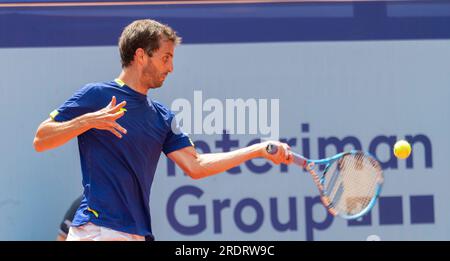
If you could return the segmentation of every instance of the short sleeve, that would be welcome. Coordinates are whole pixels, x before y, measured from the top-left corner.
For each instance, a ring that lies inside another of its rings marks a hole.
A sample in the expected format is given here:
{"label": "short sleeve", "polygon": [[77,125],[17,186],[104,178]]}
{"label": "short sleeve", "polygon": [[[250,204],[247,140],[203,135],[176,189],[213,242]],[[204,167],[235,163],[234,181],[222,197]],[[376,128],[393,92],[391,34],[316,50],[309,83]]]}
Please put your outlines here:
{"label": "short sleeve", "polygon": [[163,151],[166,155],[177,150],[194,145],[192,141],[187,134],[183,132],[178,124],[174,115],[172,112],[168,112],[170,116],[168,120],[170,127],[170,129],[166,138],[163,145]]}
{"label": "short sleeve", "polygon": [[87,85],[82,88],[76,92],[75,92],[73,96],[66,101],[57,109],[50,113],[50,117],[54,120],[58,122],[67,121],[82,115],[86,113],[94,111],[96,105],[95,101],[96,99],[94,91],[95,86],[91,85]]}

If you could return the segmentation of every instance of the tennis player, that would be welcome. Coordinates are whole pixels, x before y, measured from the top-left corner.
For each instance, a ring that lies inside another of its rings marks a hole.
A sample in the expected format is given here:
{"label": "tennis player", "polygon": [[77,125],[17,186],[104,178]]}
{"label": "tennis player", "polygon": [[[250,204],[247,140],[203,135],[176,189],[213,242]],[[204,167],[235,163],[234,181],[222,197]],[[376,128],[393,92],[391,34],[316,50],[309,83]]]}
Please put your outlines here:
{"label": "tennis player", "polygon": [[265,151],[268,141],[229,152],[221,153],[200,154],[196,152],[190,139],[185,133],[171,127],[174,114],[162,104],[147,97],[148,90],[161,87],[168,74],[173,71],[174,48],[182,41],[173,29],[154,20],[147,19],[134,21],[125,28],[121,35],[119,42],[122,70],[117,79],[109,82],[87,84],[77,92],[57,109],[50,113],[50,117],[39,125],[34,141],[35,150],[40,152],[61,146],[73,138],[78,137],[82,174],[83,198],[70,227],[67,240],[153,240],[149,203],[151,186],[161,152],[163,152],[191,177],[197,179],[223,172],[253,158],[263,157],[277,164],[290,164],[292,160],[289,145],[275,141],[269,141],[280,148],[274,156]]}

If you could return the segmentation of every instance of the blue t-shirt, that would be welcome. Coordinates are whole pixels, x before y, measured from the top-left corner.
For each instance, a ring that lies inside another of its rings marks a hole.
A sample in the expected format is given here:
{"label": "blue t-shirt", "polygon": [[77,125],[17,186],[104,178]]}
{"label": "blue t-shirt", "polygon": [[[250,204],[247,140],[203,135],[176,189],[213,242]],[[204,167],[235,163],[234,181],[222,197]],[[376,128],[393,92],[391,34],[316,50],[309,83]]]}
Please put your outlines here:
{"label": "blue t-shirt", "polygon": [[127,101],[125,115],[115,121],[127,130],[127,134],[123,134],[121,140],[108,130],[91,129],[78,136],[78,143],[79,147],[84,191],[84,197],[71,225],[78,226],[89,222],[123,232],[152,237],[151,222],[149,204],[150,191],[159,158],[162,150],[166,155],[172,152],[188,146],[192,146],[192,142],[187,135],[179,131],[173,132],[171,126],[174,115],[170,110],[163,105],[155,101],[148,101],[147,96],[137,92],[118,80],[110,82],[88,84],[78,91],[67,101],[50,115],[57,122],[70,120],[86,113],[97,111],[107,106],[111,100],[112,96],[116,97],[117,104],[125,100]]}

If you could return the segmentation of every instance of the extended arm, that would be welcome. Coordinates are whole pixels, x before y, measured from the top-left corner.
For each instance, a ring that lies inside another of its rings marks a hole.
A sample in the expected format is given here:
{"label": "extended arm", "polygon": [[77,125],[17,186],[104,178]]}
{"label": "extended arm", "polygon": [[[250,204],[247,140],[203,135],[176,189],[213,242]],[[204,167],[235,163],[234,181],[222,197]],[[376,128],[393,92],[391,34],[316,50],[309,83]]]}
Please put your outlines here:
{"label": "extended arm", "polygon": [[198,179],[220,173],[239,165],[248,160],[255,158],[263,157],[272,161],[276,164],[285,163],[283,164],[288,164],[292,163],[293,158],[289,152],[290,148],[287,144],[274,141],[269,142],[275,144],[280,148],[276,154],[273,155],[266,152],[266,147],[268,142],[259,143],[254,145],[229,152],[200,154],[192,147],[187,147],[168,154],[168,157],[172,160],[186,173],[194,179]]}

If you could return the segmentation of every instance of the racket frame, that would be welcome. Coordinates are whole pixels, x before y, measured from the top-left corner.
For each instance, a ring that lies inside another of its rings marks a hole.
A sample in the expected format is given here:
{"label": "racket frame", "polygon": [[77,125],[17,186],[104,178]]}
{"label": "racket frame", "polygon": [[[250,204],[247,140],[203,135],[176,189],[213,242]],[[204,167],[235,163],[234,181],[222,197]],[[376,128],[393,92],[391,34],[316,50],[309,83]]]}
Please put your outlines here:
{"label": "racket frame", "polygon": [[[336,161],[342,158],[347,155],[354,155],[358,153],[362,153],[366,156],[375,159],[373,156],[366,152],[355,150],[339,153],[331,157],[323,159],[315,160],[310,159],[306,158],[301,155],[294,152],[291,152],[294,158],[293,162],[309,172],[313,179],[313,180],[319,191],[322,203],[326,208],[328,212],[334,216],[339,216],[345,219],[357,219],[363,216],[369,212],[374,206],[378,198],[381,193],[383,182],[383,176],[381,179],[376,185],[374,195],[367,206],[362,210],[356,214],[352,215],[347,215],[343,213],[338,212],[333,206],[329,197],[328,197],[324,188],[326,174],[332,164]],[[278,148],[273,144],[269,144],[266,149],[268,153],[273,154],[277,152]],[[317,174],[316,169],[317,165],[325,165],[325,167],[321,174],[322,175]]]}

